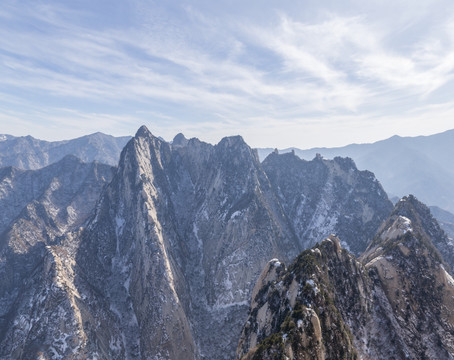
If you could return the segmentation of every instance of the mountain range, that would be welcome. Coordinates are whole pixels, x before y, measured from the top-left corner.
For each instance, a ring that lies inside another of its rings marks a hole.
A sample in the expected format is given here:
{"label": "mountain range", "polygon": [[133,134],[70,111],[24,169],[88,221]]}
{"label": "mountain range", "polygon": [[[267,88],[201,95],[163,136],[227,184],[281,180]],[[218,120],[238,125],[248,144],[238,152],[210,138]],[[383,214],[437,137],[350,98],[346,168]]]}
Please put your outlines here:
{"label": "mountain range", "polygon": [[[312,159],[318,154],[329,159],[339,156],[352,158],[360,169],[372,171],[377,177],[390,197],[394,196],[401,197],[409,194],[413,194],[426,204],[439,207],[454,214],[454,169],[452,165],[452,154],[454,154],[454,129],[445,132],[429,136],[407,137],[394,136],[388,139],[369,144],[353,144],[342,147],[330,148],[315,148],[304,150],[293,148],[284,149],[279,152],[293,152],[303,159]],[[261,160],[275,150],[269,149],[258,149]]]}
{"label": "mountain range", "polygon": [[0,167],[11,166],[21,169],[28,170],[41,168],[56,162],[60,160],[67,155],[73,155],[85,162],[90,162],[95,160],[110,165],[117,166],[119,157],[121,151],[131,137],[127,136],[123,137],[115,137],[98,132],[93,134],[70,140],[56,141],[47,141],[36,139],[30,136],[18,137],[7,135],[0,135]]}
{"label": "mountain range", "polygon": [[373,172],[358,170],[353,159],[337,157],[329,161],[318,155],[308,162],[291,153],[272,153],[263,161],[239,136],[227,137],[214,146],[179,134],[169,143],[141,127],[122,149],[117,168],[94,161],[86,163],[71,155],[39,169],[23,170],[11,166],[0,169],[0,359],[156,359],[311,358],[402,358],[403,354],[409,358],[449,359],[454,355],[451,313],[453,288],[454,247],[427,207],[411,195],[393,205]]}

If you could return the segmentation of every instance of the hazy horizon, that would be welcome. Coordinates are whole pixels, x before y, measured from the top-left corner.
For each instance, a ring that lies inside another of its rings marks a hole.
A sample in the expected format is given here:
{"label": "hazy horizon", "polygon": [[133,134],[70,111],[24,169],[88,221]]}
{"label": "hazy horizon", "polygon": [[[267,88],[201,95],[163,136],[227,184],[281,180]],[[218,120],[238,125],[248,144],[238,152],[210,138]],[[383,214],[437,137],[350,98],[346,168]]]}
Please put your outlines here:
{"label": "hazy horizon", "polygon": [[214,144],[227,135],[240,134],[253,147],[303,148],[340,146],[352,143],[369,143],[394,136],[412,136],[433,134],[453,128],[454,102],[450,96],[454,88],[454,3],[445,0],[412,2],[402,1],[293,2],[254,1],[212,2],[200,0],[158,3],[133,0],[118,2],[97,1],[59,2],[54,0],[18,2],[7,0],[0,10],[0,28],[3,35],[0,40],[0,132],[52,140],[77,137],[99,131],[117,136],[132,135],[142,123],[167,140],[179,132]]}
{"label": "hazy horizon", "polygon": [[[430,134],[419,135],[411,136],[402,136],[395,134],[389,137],[368,142],[361,142],[349,143],[337,146],[330,147],[326,146],[297,147],[296,146],[280,147],[277,149],[282,150],[288,150],[293,148],[303,150],[309,150],[319,148],[340,148],[351,145],[358,145],[371,144],[382,141],[390,139],[392,137],[396,136],[408,138],[426,137],[452,131],[454,130],[454,128],[443,131]],[[48,140],[43,138],[37,137],[31,134],[21,135],[17,135],[5,133],[0,133],[0,136],[4,136],[23,137],[30,136],[34,138],[39,140],[50,141],[67,141],[86,136],[93,135],[97,133],[101,133],[105,135],[117,137],[134,137],[135,131],[133,133],[126,135],[114,135],[100,131],[95,131],[95,132],[84,134],[73,138],[69,138],[63,137],[53,140]],[[154,133],[152,129],[147,126],[147,127],[154,136],[160,137],[167,142],[171,142],[175,136],[181,132],[174,133],[176,134],[170,138],[163,138],[160,134]],[[249,143],[247,144],[253,148],[266,149],[273,149],[277,147],[269,146],[257,147],[251,146]],[[193,137],[211,144],[214,145],[218,142],[211,142],[203,140],[202,138],[197,136],[193,136]],[[238,135],[243,136],[240,134],[227,134],[224,137],[234,136]],[[191,137],[186,136],[186,134],[182,133],[186,138],[190,139]]]}

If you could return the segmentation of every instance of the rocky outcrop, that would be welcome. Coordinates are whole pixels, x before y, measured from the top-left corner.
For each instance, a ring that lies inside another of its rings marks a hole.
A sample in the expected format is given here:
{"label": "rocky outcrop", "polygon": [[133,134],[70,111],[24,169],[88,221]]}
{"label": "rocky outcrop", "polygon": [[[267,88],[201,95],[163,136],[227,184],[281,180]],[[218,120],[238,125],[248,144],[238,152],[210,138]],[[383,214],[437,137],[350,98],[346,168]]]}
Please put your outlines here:
{"label": "rocky outcrop", "polygon": [[[77,260],[81,267],[79,286],[84,288],[84,293],[93,288],[88,302],[93,304],[91,312],[115,319],[121,331],[123,339],[118,349],[104,349],[107,358],[118,358],[125,356],[147,358],[231,358],[248,305],[250,291],[266,259],[275,254],[288,258],[295,255],[298,251],[266,178],[254,153],[240,137],[225,138],[215,147],[193,139],[173,146],[155,137],[143,126],[123,151],[118,172],[101,199],[95,218],[84,233]],[[92,330],[104,337],[105,328],[101,325]],[[104,302],[110,303],[110,309],[105,310]]]}
{"label": "rocky outcrop", "polygon": [[[435,248],[433,251],[446,262],[448,270],[452,273],[454,270],[454,242],[447,236],[431,213],[430,209],[425,205],[416,199],[414,195],[409,195],[398,201],[389,218],[383,225],[374,241],[372,241],[366,254],[370,253],[370,249],[376,247],[376,243],[382,243],[385,237],[393,239],[394,237],[386,233],[385,229],[394,228],[390,225],[398,219],[401,219],[399,224],[404,231],[411,230],[416,231],[424,242]],[[404,221],[402,219],[408,219]]]}
{"label": "rocky outcrop", "polygon": [[450,240],[450,241],[454,241],[454,214],[451,213],[440,208],[436,206],[431,206],[430,211],[437,221],[442,229],[444,230]]}
{"label": "rocky outcrop", "polygon": [[[360,316],[359,321],[369,305],[366,299],[370,296],[370,281],[364,273],[365,269],[357,262],[354,257],[341,248],[339,239],[333,236],[315,247],[300,254],[296,260],[287,268],[278,262],[270,263],[277,268],[278,276],[270,277],[256,288],[249,316],[243,330],[237,352],[238,358],[247,359],[275,359],[285,356],[290,359],[356,359],[358,354],[353,342],[351,330],[338,307],[342,304],[343,310],[349,314]],[[265,272],[269,271],[266,267]]]}
{"label": "rocky outcrop", "polygon": [[[380,306],[384,309],[388,308],[391,328],[395,335],[396,353],[409,358],[450,359],[454,358],[454,336],[452,332],[454,324],[453,310],[454,282],[449,272],[449,268],[440,252],[446,250],[446,237],[432,217],[426,206],[419,202],[412,196],[402,198],[396,206],[392,214],[373,242],[360,259],[365,265],[379,290],[389,303],[389,307]],[[443,254],[450,255],[449,251]]]}
{"label": "rocky outcrop", "polygon": [[80,348],[76,345],[84,341],[80,336],[81,323],[76,321],[81,316],[75,309],[77,291],[73,284],[75,262],[74,258],[78,243],[78,237],[70,233],[76,232],[88,219],[104,186],[111,180],[113,173],[111,166],[95,163],[87,164],[72,156],[67,156],[57,163],[36,171],[25,171],[10,167],[1,169],[0,186],[1,232],[0,239],[0,358],[24,359],[37,358],[39,353],[54,354],[54,358],[70,345],[74,351]]}
{"label": "rocky outcrop", "polygon": [[333,233],[337,234],[342,241],[343,246],[348,249],[356,255],[361,254],[366,248],[368,243],[382,223],[389,215],[392,209],[392,205],[381,185],[372,173],[368,171],[358,171],[352,159],[336,157],[332,160],[325,160],[321,156],[317,156],[311,161],[302,160],[293,153],[280,154],[276,152],[269,155],[263,162],[263,166],[303,249],[311,247]]}
{"label": "rocky outcrop", "polygon": [[[426,214],[423,207],[418,207],[415,199],[411,197],[401,200],[410,204],[398,204],[392,214],[362,257],[358,260],[341,247],[339,239],[332,236],[313,248],[305,251],[287,268],[275,260],[266,268],[255,290],[248,319],[244,327],[237,351],[237,357],[243,359],[274,359],[278,358],[299,359],[452,359],[454,355],[454,338],[452,331],[454,325],[453,310],[454,282],[431,238],[426,235],[431,232],[431,222],[424,218]],[[412,210],[413,221],[399,214],[405,210]]]}

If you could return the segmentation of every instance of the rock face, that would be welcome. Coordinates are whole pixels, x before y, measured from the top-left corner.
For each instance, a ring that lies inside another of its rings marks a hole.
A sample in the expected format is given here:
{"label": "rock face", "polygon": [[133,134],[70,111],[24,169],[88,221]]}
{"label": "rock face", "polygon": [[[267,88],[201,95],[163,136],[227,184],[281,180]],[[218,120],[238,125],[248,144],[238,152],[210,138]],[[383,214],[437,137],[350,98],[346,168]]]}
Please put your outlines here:
{"label": "rock face", "polygon": [[[341,247],[339,239],[333,236],[311,249],[305,251],[287,268],[274,261],[264,269],[260,281],[256,286],[248,319],[242,333],[237,351],[237,357],[244,359],[276,359],[285,356],[290,359],[452,359],[454,352],[454,336],[452,332],[454,324],[453,309],[454,281],[447,271],[444,262],[429,236],[431,225],[424,208],[411,196],[400,201],[365,253],[358,260]],[[405,212],[412,215],[412,220],[400,214]]]}
{"label": "rock face", "polygon": [[[96,203],[95,191],[85,205],[93,210],[86,223],[78,221],[54,231],[53,222],[58,224],[67,206],[64,202],[43,208],[52,216],[36,214],[36,222],[49,218],[51,226],[43,228],[40,252],[34,257],[38,260],[17,282],[25,289],[19,295],[9,296],[14,302],[3,315],[4,324],[0,333],[1,355],[14,353],[16,358],[172,359],[233,359],[255,285],[263,268],[272,257],[289,263],[307,246],[321,240],[328,230],[351,236],[345,239],[345,245],[358,252],[365,248],[365,239],[372,236],[391,211],[391,205],[373,174],[358,171],[350,159],[302,161],[295,157],[272,155],[261,165],[256,154],[239,136],[225,138],[215,146],[179,134],[171,144],[155,137],[143,126],[123,149],[118,168]],[[31,226],[26,222],[16,241],[26,247],[36,230],[25,232]],[[340,344],[348,337],[348,331],[338,332],[332,329]],[[328,320],[334,323],[341,318],[335,314]],[[346,354],[353,353],[355,347],[349,345]],[[318,353],[329,354],[320,347]]]}
{"label": "rock face", "polygon": [[317,242],[322,240],[332,233],[336,233],[343,242],[343,246],[350,250],[357,255],[363,252],[379,227],[392,210],[392,205],[380,184],[372,173],[368,171],[358,171],[352,159],[336,157],[332,160],[324,160],[321,156],[317,156],[311,161],[306,161],[299,158],[293,153],[282,154],[272,153],[263,161],[263,166],[278,197],[290,221],[303,249],[311,247]]}
{"label": "rock face", "polygon": [[60,160],[67,155],[73,155],[85,162],[97,161],[114,166],[117,165],[120,153],[125,144],[130,140],[130,136],[122,137],[115,137],[97,132],[93,134],[70,140],[50,142],[37,139],[30,136],[22,137],[16,137],[8,135],[0,135],[0,167],[13,166],[20,169],[38,169],[47,166]]}
{"label": "rock face", "polygon": [[[112,167],[97,163],[87,164],[72,156],[67,156],[57,163],[36,171],[25,171],[10,167],[0,169],[0,208],[2,213],[0,223],[0,358],[37,358],[41,348],[55,346],[59,338],[70,333],[63,330],[65,319],[59,307],[61,297],[66,297],[73,287],[66,279],[72,276],[73,258],[77,244],[68,234],[82,226],[91,214],[102,189],[111,179],[113,174]],[[64,338],[60,344],[63,346]]]}
{"label": "rock face", "polygon": [[[195,140],[173,147],[155,137],[145,128],[141,128],[134,139],[124,149],[117,174],[102,197],[95,218],[84,233],[77,260],[84,272],[79,276],[97,291],[90,295],[97,300],[102,293],[102,301],[88,300],[94,304],[92,312],[97,314],[105,311],[103,302],[108,300],[115,320],[123,330],[121,346],[117,349],[99,349],[105,358],[121,358],[125,356],[141,358],[231,358],[248,304],[249,292],[267,258],[276,254],[288,258],[298,253],[297,245],[287,226],[266,178],[254,153],[240,137],[224,138],[216,147]],[[103,334],[103,327],[92,330]]]}
{"label": "rock face", "polygon": [[[302,252],[288,269],[279,262],[273,261],[264,269],[262,282],[255,288],[249,317],[243,330],[238,349],[238,357],[246,359],[277,359],[286,356],[291,359],[353,359],[358,356],[353,344],[352,335],[337,307],[341,302],[336,295],[338,291],[343,291],[346,299],[355,296],[356,300],[364,287],[360,274],[365,271],[347,251],[341,249],[339,239],[332,237],[312,249]],[[348,306],[348,310],[361,313],[361,303],[352,307]],[[343,289],[336,289],[336,284],[342,284]],[[352,274],[359,278],[358,282]]]}
{"label": "rock face", "polygon": [[[411,195],[404,197],[397,203],[384,227],[389,226],[389,222],[397,218],[407,218],[412,227],[417,228],[419,234],[424,241],[429,242],[435,246],[436,250],[448,266],[448,270],[452,273],[454,272],[454,243],[441,228],[439,224],[432,215],[430,209],[425,205],[416,199],[417,198]],[[368,247],[373,247],[378,242],[383,240],[383,234],[381,230],[377,237]],[[366,252],[369,253],[370,249]]]}
{"label": "rock face", "polygon": [[435,206],[431,206],[430,209],[431,212],[439,224],[442,229],[444,230],[448,237],[451,241],[454,241],[454,214],[451,213],[440,208]]}

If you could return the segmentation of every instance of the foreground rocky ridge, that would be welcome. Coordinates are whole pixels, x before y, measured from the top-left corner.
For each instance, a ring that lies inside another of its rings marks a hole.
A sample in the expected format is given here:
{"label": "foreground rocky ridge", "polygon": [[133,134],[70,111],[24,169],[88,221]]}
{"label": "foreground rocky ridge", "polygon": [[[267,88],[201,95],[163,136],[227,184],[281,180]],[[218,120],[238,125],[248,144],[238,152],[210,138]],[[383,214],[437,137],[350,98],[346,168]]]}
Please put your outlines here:
{"label": "foreground rocky ridge", "polygon": [[[358,260],[341,247],[339,239],[333,235],[312,249],[305,251],[287,268],[276,260],[271,261],[264,270],[260,280],[254,290],[250,313],[242,334],[237,351],[238,359],[277,359],[283,356],[292,359],[452,359],[454,352],[454,300],[454,284],[437,249],[427,235],[432,229],[423,226],[431,223],[423,207],[414,197],[408,197],[401,201],[366,252]],[[398,214],[403,212],[411,213],[413,220]]]}

